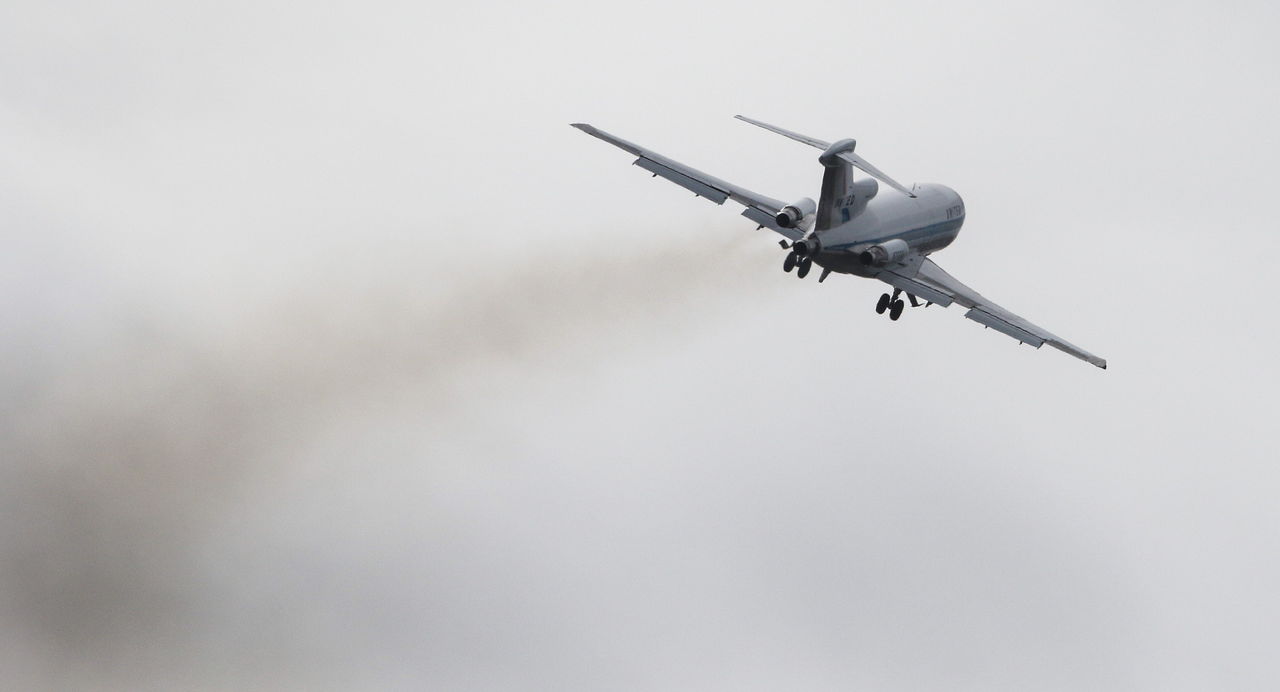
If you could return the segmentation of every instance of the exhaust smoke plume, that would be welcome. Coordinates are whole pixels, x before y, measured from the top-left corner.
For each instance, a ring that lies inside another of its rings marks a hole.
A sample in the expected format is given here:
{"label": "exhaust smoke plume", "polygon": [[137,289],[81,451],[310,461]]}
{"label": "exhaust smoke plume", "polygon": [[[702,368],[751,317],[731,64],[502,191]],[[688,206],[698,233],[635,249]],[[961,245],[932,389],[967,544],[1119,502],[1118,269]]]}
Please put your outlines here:
{"label": "exhaust smoke plume", "polygon": [[159,324],[98,335],[90,355],[26,378],[37,383],[33,391],[11,392],[3,433],[3,532],[0,536],[6,687],[108,688],[206,679],[226,632],[203,620],[225,608],[202,572],[209,534],[258,485],[284,472],[281,449],[296,448],[334,422],[334,411],[385,392],[403,392],[436,415],[421,424],[450,437],[451,399],[476,386],[518,397],[521,383],[599,362],[664,332],[667,340],[715,319],[715,312],[729,301],[760,294],[759,270],[777,258],[766,246],[739,246],[713,263],[685,252],[644,250],[605,257],[553,255],[515,269],[491,268],[440,293],[429,282],[365,280],[360,287],[338,285],[273,300],[214,341],[189,325]]}

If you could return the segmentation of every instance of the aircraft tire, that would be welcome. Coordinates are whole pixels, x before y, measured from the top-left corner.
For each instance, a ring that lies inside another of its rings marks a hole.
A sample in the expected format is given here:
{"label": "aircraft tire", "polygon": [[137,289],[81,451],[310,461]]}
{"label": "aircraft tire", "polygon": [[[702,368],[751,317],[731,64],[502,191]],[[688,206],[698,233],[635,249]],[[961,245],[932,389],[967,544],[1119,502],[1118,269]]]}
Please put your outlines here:
{"label": "aircraft tire", "polygon": [[793,268],[795,268],[797,260],[797,255],[793,252],[788,254],[783,265],[784,272],[791,272]]}
{"label": "aircraft tire", "polygon": [[890,307],[890,319],[894,321],[899,319],[905,307],[905,303],[900,299],[893,301]]}
{"label": "aircraft tire", "polygon": [[804,258],[797,264],[797,276],[802,279],[806,277],[810,271],[812,266],[812,259],[808,258]]}
{"label": "aircraft tire", "polygon": [[886,293],[881,295],[878,301],[875,309],[876,309],[877,314],[883,314],[889,308],[891,300],[890,295]]}

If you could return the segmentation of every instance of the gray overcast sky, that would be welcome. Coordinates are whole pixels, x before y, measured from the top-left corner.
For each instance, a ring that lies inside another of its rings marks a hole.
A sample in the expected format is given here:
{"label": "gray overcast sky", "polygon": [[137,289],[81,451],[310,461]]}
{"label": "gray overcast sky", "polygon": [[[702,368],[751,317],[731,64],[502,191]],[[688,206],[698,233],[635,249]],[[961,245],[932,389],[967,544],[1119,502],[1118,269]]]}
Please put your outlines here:
{"label": "gray overcast sky", "polygon": [[[0,13],[0,640],[0,685],[8,689],[972,689],[1276,689],[1275,643],[1280,637],[1280,482],[1274,443],[1277,330],[1270,301],[1280,112],[1275,3],[750,3],[516,3],[6,3]],[[739,112],[822,138],[857,137],[861,154],[903,182],[945,182],[966,197],[967,226],[937,262],[992,299],[1111,361],[1106,373],[1050,349],[1035,352],[937,307],[890,322],[871,312],[880,287],[851,278],[801,282],[781,272],[775,240],[736,215],[632,168],[629,156],[566,126],[584,120],[772,197],[817,196],[817,152],[730,119]]]}

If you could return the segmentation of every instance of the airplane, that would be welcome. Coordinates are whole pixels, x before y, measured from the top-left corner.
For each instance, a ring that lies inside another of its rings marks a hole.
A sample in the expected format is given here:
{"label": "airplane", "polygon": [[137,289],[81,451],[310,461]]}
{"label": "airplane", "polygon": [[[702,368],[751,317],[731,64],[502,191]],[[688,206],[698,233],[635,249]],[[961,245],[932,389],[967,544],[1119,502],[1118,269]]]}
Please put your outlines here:
{"label": "airplane", "polygon": [[[955,191],[941,184],[901,185],[854,152],[856,140],[844,139],[831,143],[739,115],[735,118],[824,151],[817,159],[824,169],[818,202],[806,197],[787,204],[703,173],[585,123],[571,123],[574,127],[639,157],[632,163],[721,206],[727,198],[746,207],[741,214],[757,224],[757,230],[768,227],[786,238],[778,243],[788,251],[782,269],[804,279],[815,264],[823,269],[818,281],[823,282],[833,272],[877,279],[892,287],[892,293],[882,293],[875,307],[877,314],[888,313],[890,320],[899,320],[906,306],[901,297],[904,293],[914,308],[957,303],[969,309],[965,317],[1038,349],[1045,343],[1105,370],[1106,361],[996,305],[941,269],[927,256],[952,244],[965,220],[965,203]],[[879,196],[879,180],[900,194]],[[871,177],[854,180],[854,167]]]}

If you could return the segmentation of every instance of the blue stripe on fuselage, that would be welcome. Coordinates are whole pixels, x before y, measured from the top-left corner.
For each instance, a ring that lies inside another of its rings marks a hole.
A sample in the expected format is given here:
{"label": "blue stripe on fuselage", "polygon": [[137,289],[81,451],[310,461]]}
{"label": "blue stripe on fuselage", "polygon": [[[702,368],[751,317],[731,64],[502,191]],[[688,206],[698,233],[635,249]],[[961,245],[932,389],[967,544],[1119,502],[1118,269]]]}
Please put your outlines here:
{"label": "blue stripe on fuselage", "polygon": [[825,247],[824,250],[840,250],[862,245],[879,243],[897,238],[908,241],[932,234],[941,234],[960,228],[965,217],[961,217],[901,232],[878,238],[863,239],[847,243]]}

